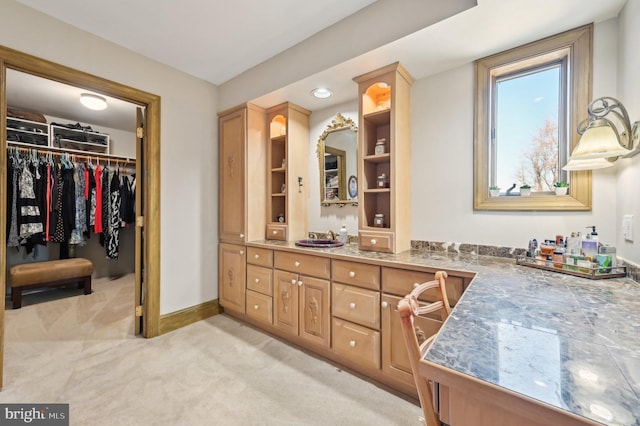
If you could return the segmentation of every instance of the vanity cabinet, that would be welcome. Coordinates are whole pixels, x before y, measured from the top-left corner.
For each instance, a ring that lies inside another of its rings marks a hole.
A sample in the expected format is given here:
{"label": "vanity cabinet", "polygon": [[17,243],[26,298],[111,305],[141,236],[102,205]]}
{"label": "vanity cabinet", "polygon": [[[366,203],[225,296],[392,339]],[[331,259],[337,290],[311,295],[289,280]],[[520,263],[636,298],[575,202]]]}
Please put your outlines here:
{"label": "vanity cabinet", "polygon": [[309,121],[310,111],[291,103],[285,103],[269,108],[266,112],[269,136],[267,146],[267,205],[265,239],[291,241],[306,238],[308,221],[307,208],[309,129]]}
{"label": "vanity cabinet", "polygon": [[219,238],[221,242],[240,243],[263,238],[266,220],[266,185],[265,180],[267,155],[265,110],[257,106],[248,103],[219,113]]}
{"label": "vanity cabinet", "polygon": [[331,342],[330,317],[330,259],[303,254],[283,252],[275,252],[274,257],[274,324],[276,328],[292,336],[296,336],[309,343],[328,348]]}
{"label": "vanity cabinet", "polygon": [[382,68],[354,78],[358,86],[359,102],[358,167],[359,184],[358,189],[359,243],[361,249],[396,253],[410,248],[411,162],[411,100],[410,96],[413,78],[398,62]]}
{"label": "vanity cabinet", "polygon": [[245,311],[245,302],[246,282],[245,278],[246,260],[246,248],[242,245],[222,243],[219,246],[219,275],[218,279],[219,285],[219,303],[225,310],[229,310],[244,315]]}
{"label": "vanity cabinet", "polygon": [[273,261],[273,251],[271,250],[248,247],[247,252],[246,293],[246,316],[258,322],[269,326],[273,324],[273,273],[272,269]]}

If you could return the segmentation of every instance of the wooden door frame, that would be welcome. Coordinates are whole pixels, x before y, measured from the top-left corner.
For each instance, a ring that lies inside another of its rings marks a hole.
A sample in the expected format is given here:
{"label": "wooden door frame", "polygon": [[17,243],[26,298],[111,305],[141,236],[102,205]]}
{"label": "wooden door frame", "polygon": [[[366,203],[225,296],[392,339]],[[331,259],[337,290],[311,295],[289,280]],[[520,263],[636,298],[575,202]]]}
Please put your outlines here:
{"label": "wooden door frame", "polygon": [[[143,310],[143,336],[149,338],[159,335],[160,309],[160,114],[161,100],[159,96],[130,87],[74,69],[2,46],[0,47],[0,188],[6,189],[6,94],[6,69],[11,69],[99,93],[144,107],[147,127],[144,131],[143,155],[144,159],[143,176],[144,212],[144,240],[142,249],[144,253]],[[0,239],[0,259],[6,259],[6,194],[3,189],[0,199]],[[3,380],[5,296],[0,299],[0,387]],[[6,261],[1,261],[0,267],[1,288],[6,292]]]}

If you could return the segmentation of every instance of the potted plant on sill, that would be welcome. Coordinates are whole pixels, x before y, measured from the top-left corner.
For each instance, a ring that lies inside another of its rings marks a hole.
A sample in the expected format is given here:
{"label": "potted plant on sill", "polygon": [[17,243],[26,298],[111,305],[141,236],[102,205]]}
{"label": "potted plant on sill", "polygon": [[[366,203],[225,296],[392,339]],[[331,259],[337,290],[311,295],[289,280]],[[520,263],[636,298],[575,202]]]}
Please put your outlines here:
{"label": "potted plant on sill", "polygon": [[489,189],[491,198],[492,197],[498,197],[500,192],[500,187],[496,186],[490,186]]}
{"label": "potted plant on sill", "polygon": [[531,186],[527,184],[524,184],[520,186],[520,196],[526,197],[530,196],[531,192]]}
{"label": "potted plant on sill", "polygon": [[555,191],[555,195],[566,195],[568,190],[568,183],[566,182],[559,181],[554,184]]}

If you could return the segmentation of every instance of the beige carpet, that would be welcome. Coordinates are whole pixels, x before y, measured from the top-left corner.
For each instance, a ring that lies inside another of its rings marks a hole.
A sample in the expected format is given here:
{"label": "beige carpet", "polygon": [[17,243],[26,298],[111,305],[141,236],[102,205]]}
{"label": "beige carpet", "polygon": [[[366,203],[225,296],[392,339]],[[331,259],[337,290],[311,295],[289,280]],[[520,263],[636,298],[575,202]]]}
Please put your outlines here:
{"label": "beige carpet", "polygon": [[133,277],[129,275],[117,280],[94,279],[94,293],[86,296],[75,290],[55,290],[49,294],[24,296],[22,309],[5,311],[5,377],[0,403],[70,403],[70,424],[78,425],[419,425],[420,408],[369,383],[268,336],[223,314],[153,339],[133,337]]}

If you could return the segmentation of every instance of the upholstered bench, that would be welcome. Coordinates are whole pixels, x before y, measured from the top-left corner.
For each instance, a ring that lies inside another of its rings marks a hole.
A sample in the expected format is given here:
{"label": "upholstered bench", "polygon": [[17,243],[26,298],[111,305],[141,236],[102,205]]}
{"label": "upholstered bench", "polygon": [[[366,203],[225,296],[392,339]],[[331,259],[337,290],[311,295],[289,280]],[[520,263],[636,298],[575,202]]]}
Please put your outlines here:
{"label": "upholstered bench", "polygon": [[62,286],[73,283],[78,283],[80,288],[84,288],[84,294],[87,295],[91,293],[91,277],[93,270],[93,265],[90,260],[82,258],[66,259],[29,263],[12,266],[9,273],[9,281],[11,288],[11,296],[13,304],[13,309],[17,309],[21,307],[22,303],[22,290],[47,287],[55,287]]}

